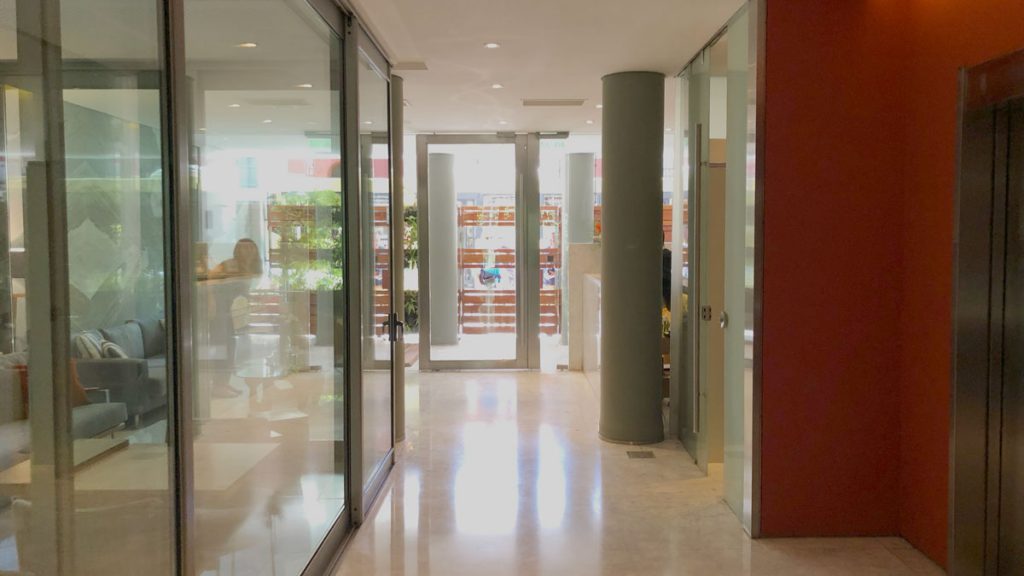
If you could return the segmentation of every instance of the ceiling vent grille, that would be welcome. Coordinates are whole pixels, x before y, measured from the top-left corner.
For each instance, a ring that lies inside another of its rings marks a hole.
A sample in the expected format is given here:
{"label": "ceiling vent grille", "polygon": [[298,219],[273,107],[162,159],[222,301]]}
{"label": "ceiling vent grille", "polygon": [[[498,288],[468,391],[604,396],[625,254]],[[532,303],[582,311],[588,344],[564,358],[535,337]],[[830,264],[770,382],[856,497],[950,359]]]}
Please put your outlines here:
{"label": "ceiling vent grille", "polygon": [[523,99],[523,107],[578,107],[583,105],[585,101],[584,99]]}
{"label": "ceiling vent grille", "polygon": [[428,70],[427,64],[424,62],[399,62],[392,65],[392,70],[399,71],[424,71]]}

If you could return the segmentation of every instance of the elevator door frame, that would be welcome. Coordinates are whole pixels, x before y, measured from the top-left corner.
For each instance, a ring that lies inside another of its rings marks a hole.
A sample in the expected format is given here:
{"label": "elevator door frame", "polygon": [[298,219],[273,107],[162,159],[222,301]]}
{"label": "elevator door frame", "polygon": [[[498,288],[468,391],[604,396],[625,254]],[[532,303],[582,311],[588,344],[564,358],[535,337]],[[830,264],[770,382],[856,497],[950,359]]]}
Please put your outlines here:
{"label": "elevator door frame", "polygon": [[961,71],[958,179],[955,202],[953,318],[950,471],[949,573],[959,575],[998,574],[1000,488],[1002,437],[1003,343],[1007,205],[1011,183],[1008,178],[1009,154],[1010,104],[1019,107],[1024,94],[1024,50]]}
{"label": "elevator door frame", "polygon": [[[419,287],[419,314],[420,370],[530,369],[539,368],[539,197],[537,169],[539,158],[539,140],[536,134],[422,134],[417,136],[417,195],[420,259],[418,267]],[[516,353],[513,359],[483,360],[439,360],[431,358],[430,321],[430,290],[429,275],[430,265],[428,183],[428,157],[430,145],[469,145],[474,144],[515,144],[516,200]]]}

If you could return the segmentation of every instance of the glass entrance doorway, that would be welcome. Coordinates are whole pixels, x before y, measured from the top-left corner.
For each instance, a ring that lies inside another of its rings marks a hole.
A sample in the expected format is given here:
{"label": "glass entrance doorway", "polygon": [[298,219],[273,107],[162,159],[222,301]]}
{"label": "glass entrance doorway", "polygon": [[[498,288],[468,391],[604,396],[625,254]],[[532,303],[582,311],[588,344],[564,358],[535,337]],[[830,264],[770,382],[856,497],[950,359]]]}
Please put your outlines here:
{"label": "glass entrance doorway", "polygon": [[524,283],[526,278],[524,252],[522,174],[525,144],[525,136],[420,136],[417,143],[419,190],[421,318],[420,343],[422,369],[526,368],[526,345]]}

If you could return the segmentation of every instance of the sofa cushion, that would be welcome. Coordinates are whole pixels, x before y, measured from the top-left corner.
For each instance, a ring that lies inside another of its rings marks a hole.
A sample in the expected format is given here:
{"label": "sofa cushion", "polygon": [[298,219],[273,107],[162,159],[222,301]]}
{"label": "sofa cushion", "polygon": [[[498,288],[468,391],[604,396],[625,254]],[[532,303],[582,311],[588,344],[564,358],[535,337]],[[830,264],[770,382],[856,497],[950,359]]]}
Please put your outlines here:
{"label": "sofa cushion", "polygon": [[132,321],[139,326],[142,334],[145,357],[149,358],[155,356],[165,353],[166,343],[165,330],[161,319],[155,318],[139,319]]}
{"label": "sofa cushion", "polygon": [[111,341],[104,341],[102,348],[104,358],[130,358],[127,352],[119,345]]}
{"label": "sofa cushion", "polygon": [[166,381],[167,375],[167,361],[165,355],[159,355],[146,359],[149,377],[155,380]]}
{"label": "sofa cushion", "polygon": [[134,321],[119,325],[103,329],[101,332],[105,339],[113,342],[123,348],[129,357],[140,359],[145,358],[145,351],[143,341],[141,328]]}
{"label": "sofa cushion", "polygon": [[104,339],[103,335],[99,332],[94,330],[88,330],[73,335],[71,341],[74,356],[78,358],[93,359],[102,358],[102,343]]}
{"label": "sofa cushion", "polygon": [[116,402],[109,403],[97,403],[80,406],[73,409],[72,414],[72,436],[76,439],[95,437],[124,423],[127,419],[127,409],[125,404]]}

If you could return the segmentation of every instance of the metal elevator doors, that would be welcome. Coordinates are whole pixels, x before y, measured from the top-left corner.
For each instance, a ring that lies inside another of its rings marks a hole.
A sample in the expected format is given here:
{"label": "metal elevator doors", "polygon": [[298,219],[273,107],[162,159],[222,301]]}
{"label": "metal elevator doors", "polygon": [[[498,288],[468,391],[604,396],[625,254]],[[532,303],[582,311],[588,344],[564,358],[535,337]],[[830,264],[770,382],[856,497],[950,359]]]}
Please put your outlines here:
{"label": "metal elevator doors", "polygon": [[965,71],[961,89],[961,138],[959,186],[957,204],[953,409],[950,570],[956,575],[1024,576],[1024,424],[1024,51]]}

